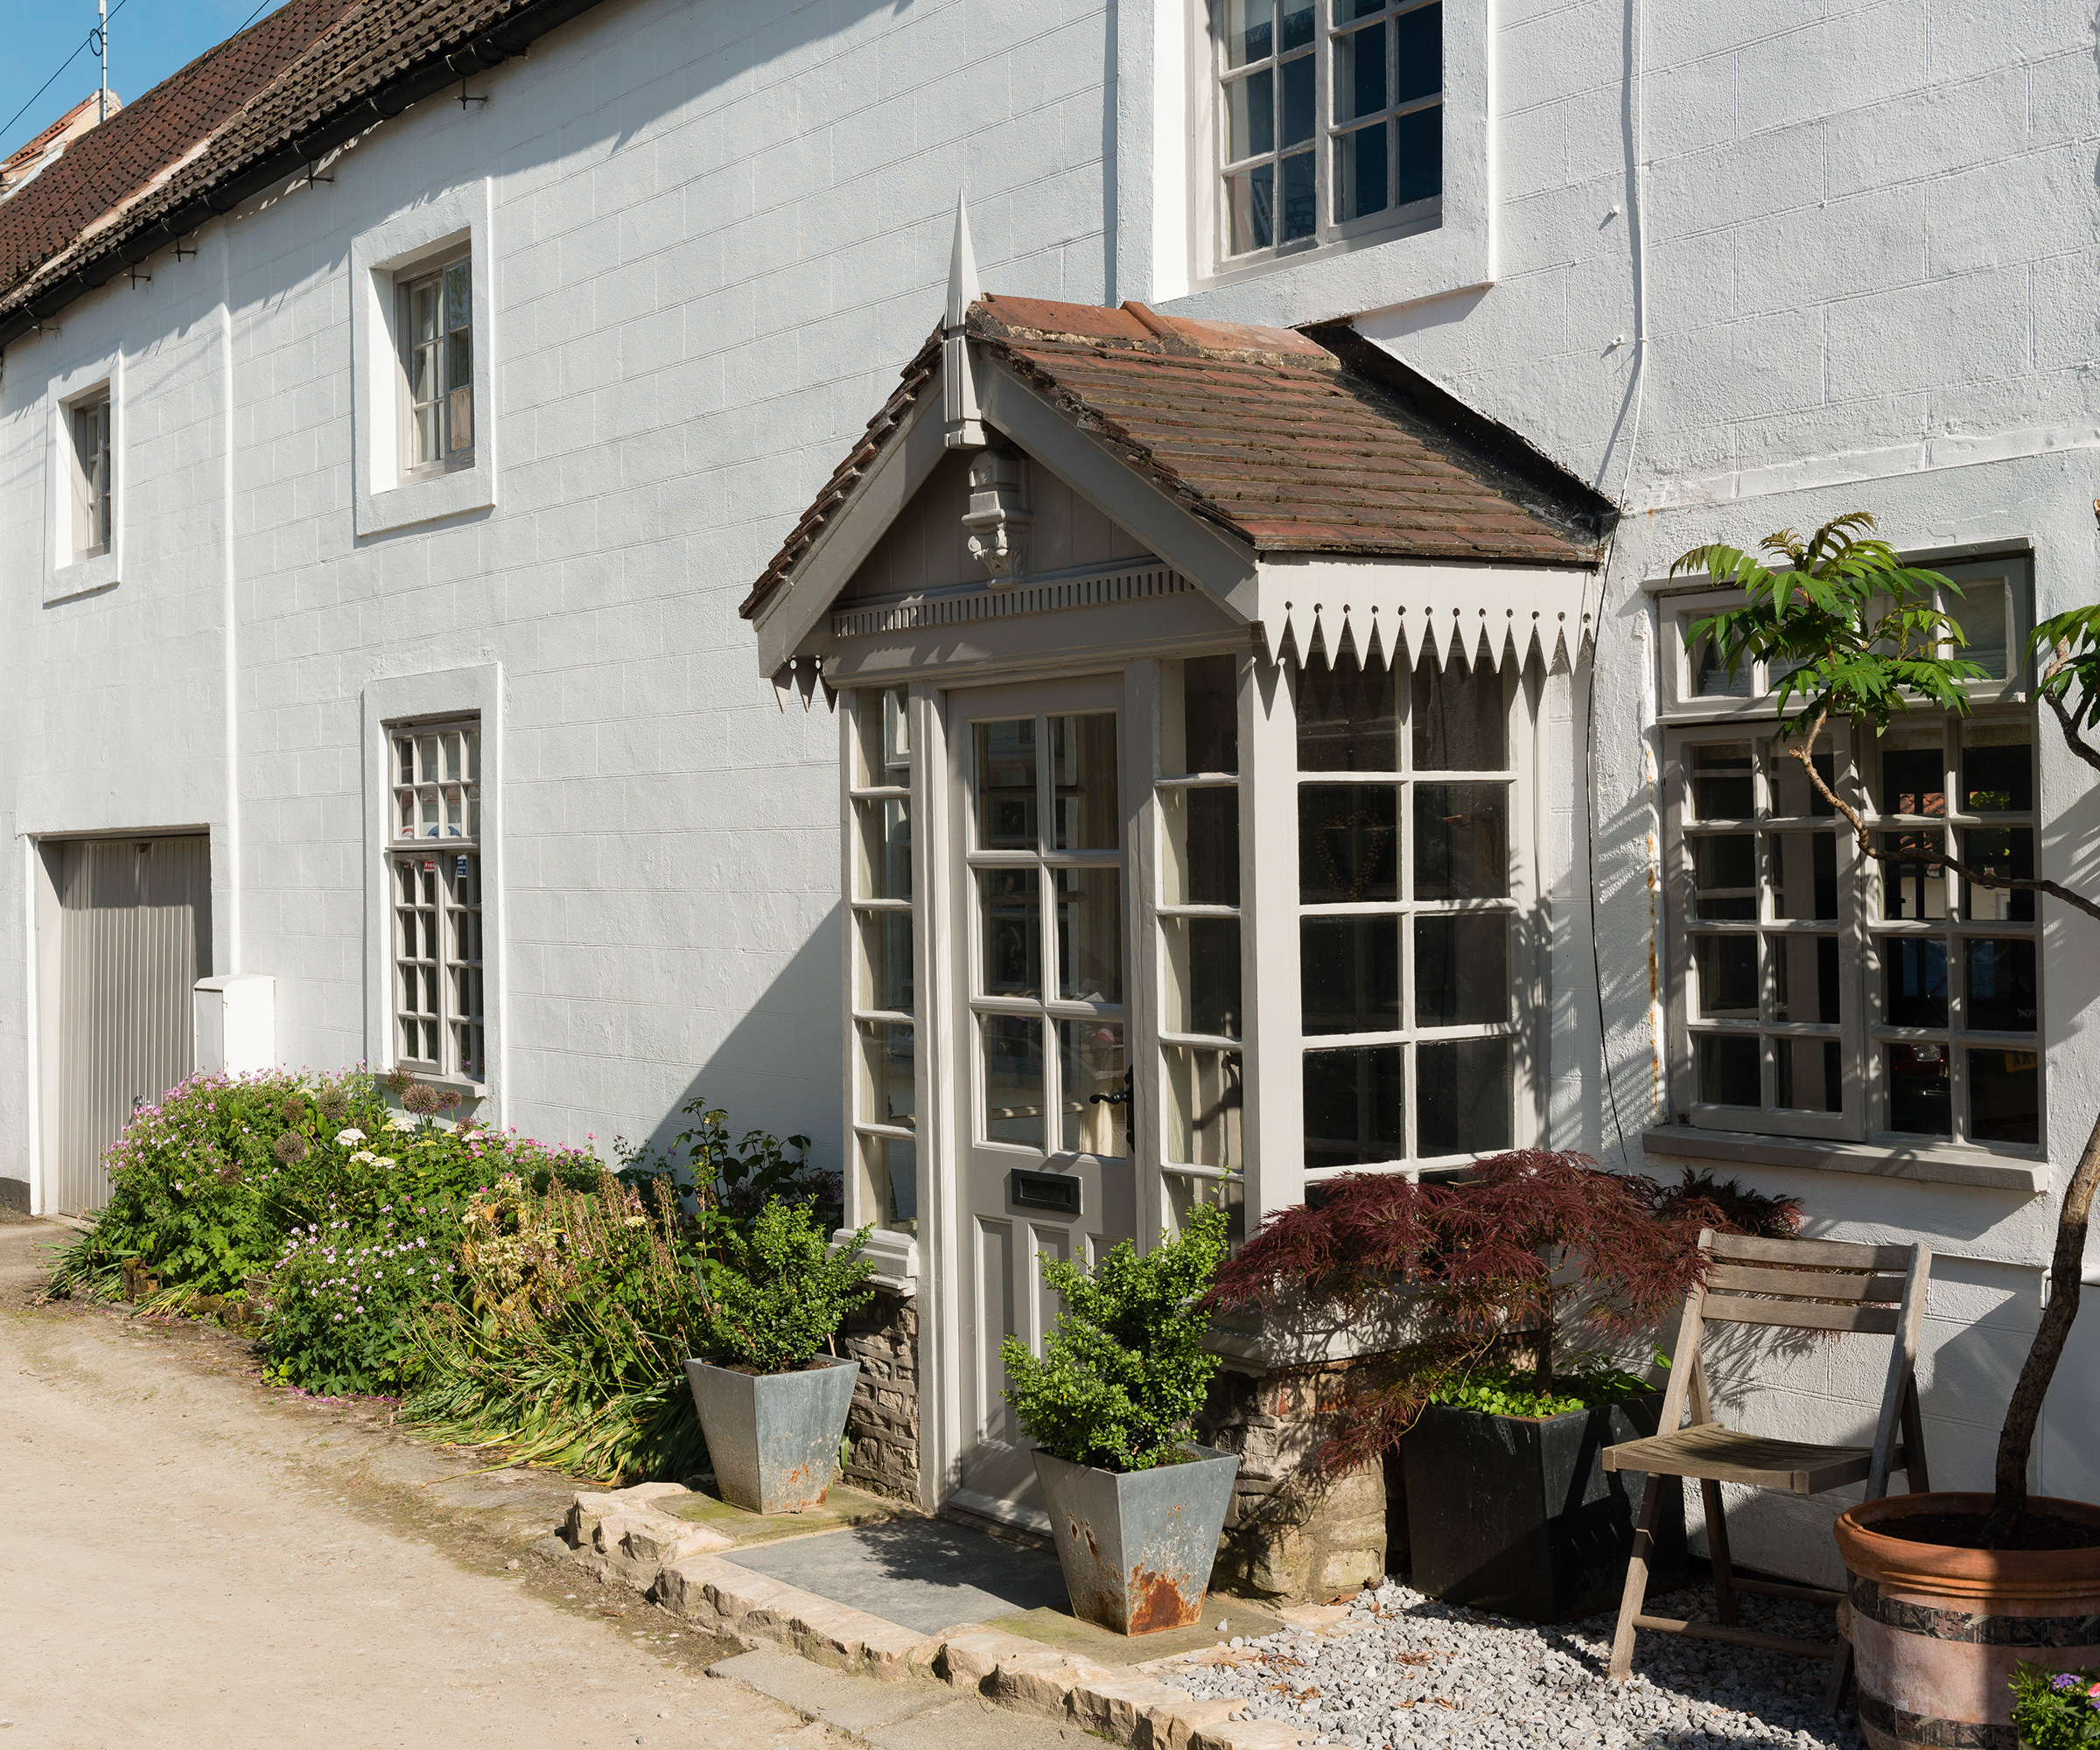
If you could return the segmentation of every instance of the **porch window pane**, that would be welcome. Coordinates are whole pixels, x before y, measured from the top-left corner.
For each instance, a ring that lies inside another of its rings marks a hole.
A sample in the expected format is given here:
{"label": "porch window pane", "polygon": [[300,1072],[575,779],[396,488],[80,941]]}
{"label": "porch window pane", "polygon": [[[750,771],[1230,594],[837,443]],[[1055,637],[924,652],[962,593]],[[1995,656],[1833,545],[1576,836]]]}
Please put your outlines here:
{"label": "porch window pane", "polygon": [[856,914],[862,949],[862,977],[858,1000],[862,1007],[908,1013],[913,1009],[913,916],[907,910],[885,910]]}
{"label": "porch window pane", "polygon": [[1965,1024],[1970,1029],[1985,1032],[2036,1032],[2040,1025],[2035,944],[2032,940],[1970,939],[1965,942]]}
{"label": "porch window pane", "polygon": [[1182,663],[1184,769],[1188,774],[1237,774],[1237,684],[1236,659],[1228,654],[1188,659]]}
{"label": "porch window pane", "polygon": [[1046,1148],[1044,1034],[1043,1022],[1032,1018],[991,1015],[981,1017],[986,1140],[1025,1144],[1040,1150]]}
{"label": "porch window pane", "polygon": [[[2034,836],[2031,829],[1990,828],[1963,832],[1963,859],[1978,871],[2009,879],[2034,878]],[[1965,880],[1964,914],[1970,920],[2034,922],[2034,891],[1993,887]]]}
{"label": "porch window pane", "polygon": [[1883,917],[1889,920],[1942,920],[1948,916],[1945,869],[1937,858],[1942,842],[1938,833],[1916,832],[1880,834],[1878,844],[1886,854],[1880,859]]}
{"label": "porch window pane", "polygon": [[1240,922],[1233,918],[1175,918],[1163,920],[1167,956],[1164,1026],[1167,1032],[1240,1038],[1242,993]]}
{"label": "porch window pane", "polygon": [[1756,937],[1749,934],[1701,934],[1691,937],[1695,981],[1692,1013],[1703,1018],[1756,1019],[1759,1013],[1756,962]]}
{"label": "porch window pane", "polygon": [[981,990],[984,995],[1040,998],[1043,989],[1037,872],[1032,869],[995,869],[977,872],[982,934]]}
{"label": "porch window pane", "polygon": [[858,897],[864,899],[907,900],[912,898],[912,867],[908,802],[902,798],[879,798],[859,801],[854,804],[859,838]]}
{"label": "porch window pane", "polygon": [[1890,1129],[1897,1132],[1945,1137],[1951,1134],[1950,1077],[1947,1048],[1941,1044],[1894,1044],[1886,1046]]}
{"label": "porch window pane", "polygon": [[2025,724],[1970,724],[1964,728],[1962,758],[1962,786],[1968,811],[1976,814],[2025,813],[2033,808],[2033,772],[2031,736]]}
{"label": "porch window pane", "polygon": [[1766,835],[1766,847],[1775,918],[1788,920],[1835,920],[1838,915],[1836,838],[1826,830],[1783,832]]}
{"label": "porch window pane", "polygon": [[1410,716],[1413,761],[1417,769],[1482,772],[1503,771],[1508,764],[1506,717],[1501,673],[1491,665],[1469,666],[1460,660],[1444,666],[1427,657],[1414,668],[1411,687]]}
{"label": "porch window pane", "polygon": [[1164,901],[1168,904],[1237,906],[1240,895],[1239,842],[1239,794],[1235,787],[1162,789],[1161,805],[1167,850],[1162,878]]}
{"label": "porch window pane", "polygon": [[1058,995],[1060,998],[1115,1004],[1123,1002],[1122,920],[1119,872],[1110,869],[1059,869],[1054,872],[1058,964]]}
{"label": "porch window pane", "polygon": [[1299,794],[1301,902],[1309,905],[1390,901],[1397,899],[1398,792],[1390,785],[1303,785]]}
{"label": "porch window pane", "polygon": [[1404,1069],[1401,1046],[1307,1051],[1304,1060],[1305,1157],[1307,1169],[1367,1165],[1396,1159],[1404,1154]]}
{"label": "porch window pane", "polygon": [[1389,668],[1365,670],[1350,656],[1335,665],[1311,665],[1299,671],[1298,692],[1298,766],[1301,772],[1356,771],[1388,773],[1399,771],[1399,720],[1396,676]]}
{"label": "porch window pane", "polygon": [[907,1129],[915,1128],[915,1033],[912,1026],[864,1021],[857,1026],[861,1050],[861,1095],[858,1118],[863,1123],[888,1124]]}
{"label": "porch window pane", "polygon": [[1419,899],[1477,899],[1506,897],[1508,892],[1507,823],[1508,786],[1503,783],[1418,783],[1414,789],[1415,896]]}
{"label": "porch window pane", "polygon": [[1037,850],[1037,769],[1034,718],[976,724],[978,845],[979,849]]}
{"label": "porch window pane", "polygon": [[1054,848],[1060,850],[1113,850],[1119,848],[1121,822],[1117,783],[1116,718],[1112,713],[1050,718],[1051,754],[1055,801]]}
{"label": "porch window pane", "polygon": [[1883,744],[1881,757],[1882,779],[1880,797],[1880,812],[1886,814],[1939,817],[1946,813],[1944,746],[1939,734],[1900,729],[1892,731]]}
{"label": "porch window pane", "polygon": [[1168,1111],[1164,1151],[1168,1161],[1223,1169],[1236,1169],[1243,1166],[1242,1124],[1242,1097],[1241,1053],[1204,1046],[1167,1046],[1164,1051]]}
{"label": "porch window pane", "polygon": [[1057,1022],[1062,1096],[1060,1146],[1064,1151],[1119,1159],[1127,1154],[1125,1134],[1130,1111],[1123,1026],[1119,1022],[1067,1019]]}
{"label": "porch window pane", "polygon": [[2039,1145],[2039,1055],[2034,1051],[1972,1050],[1968,1054],[1968,1131],[1976,1140]]}
{"label": "porch window pane", "polygon": [[1186,1232],[1193,1209],[1206,1206],[1222,1207],[1227,1212],[1226,1236],[1228,1246],[1236,1247],[1245,1239],[1245,1182],[1239,1178],[1218,1179],[1168,1172],[1164,1183],[1168,1202],[1166,1228],[1176,1237]]}
{"label": "porch window pane", "polygon": [[[1832,818],[1836,812],[1784,743],[1767,742],[1764,746],[1770,816],[1785,818]],[[1816,774],[1827,785],[1835,789],[1834,760],[1826,742],[1819,742],[1810,757]]]}
{"label": "porch window pane", "polygon": [[906,1139],[864,1134],[859,1139],[868,1191],[873,1200],[862,1207],[877,1226],[910,1233],[917,1232],[917,1190],[916,1144]]}
{"label": "porch window pane", "polygon": [[1689,750],[1690,788],[1695,816],[1701,820],[1748,820],[1754,814],[1751,747],[1749,742],[1698,745]]}
{"label": "porch window pane", "polygon": [[1424,1042],[1418,1048],[1418,1153],[1424,1158],[1463,1153],[1486,1153],[1508,1149],[1511,1137],[1511,1083],[1510,1042],[1505,1038]]}
{"label": "porch window pane", "polygon": [[1690,840],[1693,884],[1692,909],[1695,917],[1709,920],[1754,920],[1757,916],[1755,835],[1745,834],[1704,834]]}
{"label": "porch window pane", "polygon": [[1301,982],[1302,1031],[1307,1034],[1393,1032],[1401,1027],[1400,967],[1400,920],[1395,914],[1370,917],[1301,919]]}
{"label": "porch window pane", "polygon": [[1414,919],[1416,1026],[1422,1027],[1503,1024],[1510,1018],[1509,918],[1504,914],[1484,915],[1425,915]]}

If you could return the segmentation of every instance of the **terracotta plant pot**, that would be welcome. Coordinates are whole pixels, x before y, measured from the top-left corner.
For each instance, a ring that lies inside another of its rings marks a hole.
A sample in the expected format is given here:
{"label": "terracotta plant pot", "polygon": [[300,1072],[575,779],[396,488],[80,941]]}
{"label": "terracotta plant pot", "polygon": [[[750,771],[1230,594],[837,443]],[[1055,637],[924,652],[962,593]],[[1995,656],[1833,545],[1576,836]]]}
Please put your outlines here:
{"label": "terracotta plant pot", "polygon": [[[1840,1623],[1854,1648],[1861,1726],[1872,1750],[1911,1750],[1911,1746],[1964,1746],[1975,1750],[2016,1750],[2009,1683],[2014,1665],[2025,1660],[2061,1670],[2100,1662],[2100,1550],[2020,1551],[1970,1550],[1908,1541],[1876,1530],[1878,1524],[1914,1513],[1987,1513],[1993,1497],[1982,1492],[1891,1495],[1855,1507],[1838,1517],[1834,1531],[1852,1581]],[[2029,1509],[2100,1528],[2100,1506],[2037,1496]]]}

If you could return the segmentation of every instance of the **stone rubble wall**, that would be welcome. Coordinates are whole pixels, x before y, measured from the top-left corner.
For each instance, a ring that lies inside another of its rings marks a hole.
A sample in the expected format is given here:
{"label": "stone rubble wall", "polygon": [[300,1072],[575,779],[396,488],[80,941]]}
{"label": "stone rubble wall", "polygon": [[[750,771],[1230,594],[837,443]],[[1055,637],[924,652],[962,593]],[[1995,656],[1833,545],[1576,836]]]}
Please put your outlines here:
{"label": "stone rubble wall", "polygon": [[870,1304],[850,1317],[840,1337],[842,1352],[860,1364],[847,1424],[850,1456],[843,1469],[842,1480],[878,1495],[917,1503],[920,1496],[920,1400],[918,1363],[919,1315],[915,1299],[879,1290]]}

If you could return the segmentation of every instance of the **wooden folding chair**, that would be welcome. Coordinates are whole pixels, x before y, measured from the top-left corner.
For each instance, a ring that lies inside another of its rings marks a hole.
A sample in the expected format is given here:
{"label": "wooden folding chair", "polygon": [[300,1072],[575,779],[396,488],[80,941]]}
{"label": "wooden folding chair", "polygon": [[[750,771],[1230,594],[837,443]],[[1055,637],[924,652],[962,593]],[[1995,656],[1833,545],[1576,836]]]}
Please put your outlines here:
{"label": "wooden folding chair", "polygon": [[[1850,1643],[1798,1641],[1736,1626],[1735,1594],[1750,1593],[1837,1605],[1844,1594],[1826,1589],[1736,1578],[1732,1572],[1719,1484],[1725,1481],[1810,1496],[1864,1480],[1868,1500],[1886,1494],[1892,1470],[1903,1469],[1913,1493],[1930,1488],[1914,1367],[1931,1262],[1928,1247],[1725,1236],[1706,1230],[1699,1241],[1715,1262],[1686,1300],[1656,1436],[1608,1447],[1602,1455],[1604,1470],[1645,1474],[1650,1481],[1644,1491],[1609,1668],[1614,1681],[1628,1676],[1637,1629],[1657,1630],[1830,1661],[1827,1711],[1836,1712],[1852,1666]],[[1810,1331],[1888,1334],[1894,1338],[1872,1446],[1812,1446],[1725,1428],[1713,1416],[1701,1349],[1705,1325],[1723,1322]],[[1704,1504],[1718,1623],[1642,1614],[1662,1478],[1698,1478]],[[1689,1397],[1690,1421],[1679,1426]]]}

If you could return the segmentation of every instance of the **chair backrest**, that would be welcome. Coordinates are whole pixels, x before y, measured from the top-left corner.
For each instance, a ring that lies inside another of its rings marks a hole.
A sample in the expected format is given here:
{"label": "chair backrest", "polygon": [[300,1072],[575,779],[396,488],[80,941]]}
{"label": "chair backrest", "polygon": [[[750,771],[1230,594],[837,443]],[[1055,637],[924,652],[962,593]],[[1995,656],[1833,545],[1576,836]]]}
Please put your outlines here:
{"label": "chair backrest", "polygon": [[1914,1400],[1914,1366],[1933,1254],[1925,1244],[1883,1245],[1817,1240],[1771,1239],[1719,1235],[1708,1228],[1699,1241],[1712,1260],[1704,1281],[1688,1295],[1660,1425],[1668,1431],[1678,1427],[1688,1392],[1695,1394],[1694,1418],[1704,1421],[1709,1414],[1700,1350],[1705,1323],[1724,1322],[1805,1330],[1885,1334],[1893,1338],[1866,1489],[1870,1499],[1886,1494],[1899,1418],[1914,1431],[1922,1429]]}

